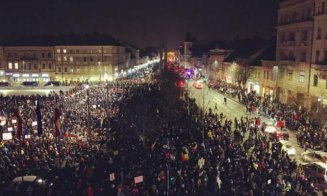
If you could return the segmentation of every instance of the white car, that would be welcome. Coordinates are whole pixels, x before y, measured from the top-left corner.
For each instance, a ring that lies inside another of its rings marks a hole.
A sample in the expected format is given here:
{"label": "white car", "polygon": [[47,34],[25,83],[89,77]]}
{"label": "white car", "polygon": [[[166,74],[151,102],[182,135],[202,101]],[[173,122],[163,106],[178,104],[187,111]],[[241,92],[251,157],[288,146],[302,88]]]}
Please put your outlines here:
{"label": "white car", "polygon": [[319,151],[312,151],[308,150],[308,151],[302,153],[301,156],[303,161],[306,162],[320,162],[327,163],[327,152]]}
{"label": "white car", "polygon": [[279,141],[282,145],[282,150],[286,152],[289,156],[295,156],[296,154],[296,149],[292,146],[291,146],[289,142],[285,140],[279,140]]}

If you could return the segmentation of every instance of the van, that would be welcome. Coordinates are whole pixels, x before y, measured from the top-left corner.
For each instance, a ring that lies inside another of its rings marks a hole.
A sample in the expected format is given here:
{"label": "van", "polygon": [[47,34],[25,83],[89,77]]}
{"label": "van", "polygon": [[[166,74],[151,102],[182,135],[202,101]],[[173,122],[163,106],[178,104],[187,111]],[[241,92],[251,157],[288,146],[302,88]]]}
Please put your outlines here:
{"label": "van", "polygon": [[8,82],[0,82],[0,87],[6,87],[10,86],[10,83]]}
{"label": "van", "polygon": [[327,165],[326,163],[318,162],[314,162],[312,163],[306,164],[304,169],[305,169],[306,174],[309,176],[311,176],[318,179],[319,180],[323,181],[325,184],[327,181]]}
{"label": "van", "polygon": [[38,86],[38,82],[34,81],[25,81],[21,84],[24,86]]}

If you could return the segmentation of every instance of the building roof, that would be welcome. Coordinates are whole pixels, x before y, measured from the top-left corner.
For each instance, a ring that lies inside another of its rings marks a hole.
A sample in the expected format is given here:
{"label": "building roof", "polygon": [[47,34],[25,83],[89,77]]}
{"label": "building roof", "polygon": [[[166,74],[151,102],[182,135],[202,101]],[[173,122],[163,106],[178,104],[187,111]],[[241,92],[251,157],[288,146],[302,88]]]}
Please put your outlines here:
{"label": "building roof", "polygon": [[94,33],[96,34],[78,35],[73,34],[69,35],[47,36],[28,36],[24,35],[18,36],[12,36],[8,37],[5,39],[0,41],[0,44],[4,46],[52,46],[61,45],[63,46],[68,45],[72,46],[95,45],[104,45],[123,46],[123,44],[117,39],[107,35],[102,34],[98,34]]}
{"label": "building roof", "polygon": [[224,60],[227,62],[238,61],[236,60],[244,59],[252,61],[253,60],[249,58],[255,58],[259,56],[264,50],[265,52],[264,48],[272,41],[268,40],[269,41],[265,40],[259,38],[250,38],[252,39],[236,40],[235,40],[229,43],[229,49],[233,49],[234,51]]}
{"label": "building roof", "polygon": [[258,55],[252,60],[251,65],[255,65],[256,66],[261,65],[261,61],[263,60],[270,61],[275,61],[276,59],[276,44],[275,40],[270,43],[268,43],[265,47],[258,51]]}

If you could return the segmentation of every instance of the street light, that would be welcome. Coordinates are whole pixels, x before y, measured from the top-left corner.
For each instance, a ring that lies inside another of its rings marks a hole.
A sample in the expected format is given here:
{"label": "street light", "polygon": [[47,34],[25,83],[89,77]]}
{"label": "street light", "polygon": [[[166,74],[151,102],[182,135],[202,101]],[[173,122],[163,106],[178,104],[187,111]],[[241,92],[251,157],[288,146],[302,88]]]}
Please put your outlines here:
{"label": "street light", "polygon": [[90,111],[89,96],[89,88],[90,88],[88,84],[86,85],[85,86],[85,87],[87,95],[87,129],[89,136],[90,134]]}

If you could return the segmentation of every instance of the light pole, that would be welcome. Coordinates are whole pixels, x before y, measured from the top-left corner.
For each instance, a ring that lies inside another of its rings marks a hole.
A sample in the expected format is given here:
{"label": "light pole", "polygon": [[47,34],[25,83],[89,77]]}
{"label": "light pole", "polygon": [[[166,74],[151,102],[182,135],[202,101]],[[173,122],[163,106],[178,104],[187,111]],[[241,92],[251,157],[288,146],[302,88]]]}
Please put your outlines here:
{"label": "light pole", "polygon": [[205,132],[204,134],[205,130],[205,103],[204,105],[205,101],[205,94],[204,89],[205,91],[205,85],[203,85],[202,96],[202,136],[203,146],[205,150]]}
{"label": "light pole", "polygon": [[107,81],[106,88],[106,104],[108,104],[108,100],[109,88],[109,84]]}
{"label": "light pole", "polygon": [[89,96],[89,85],[85,85],[87,96],[87,129],[89,136],[90,134],[90,111]]}

